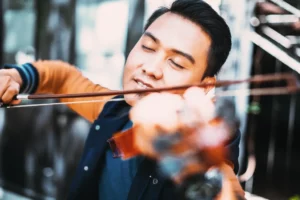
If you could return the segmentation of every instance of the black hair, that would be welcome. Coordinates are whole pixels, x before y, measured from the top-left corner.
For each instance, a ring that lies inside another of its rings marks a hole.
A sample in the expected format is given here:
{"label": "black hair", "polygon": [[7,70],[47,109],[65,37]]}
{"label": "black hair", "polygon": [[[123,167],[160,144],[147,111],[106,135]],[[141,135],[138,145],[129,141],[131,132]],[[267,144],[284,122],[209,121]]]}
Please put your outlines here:
{"label": "black hair", "polygon": [[224,19],[208,4],[202,0],[177,0],[172,3],[171,8],[162,7],[157,10],[151,15],[146,24],[144,30],[147,30],[152,23],[158,18],[164,14],[170,12],[181,16],[197,24],[210,36],[211,40],[211,44],[208,56],[208,64],[203,77],[204,78],[208,76],[213,76],[218,73],[225,62],[230,52],[232,44],[230,30]]}

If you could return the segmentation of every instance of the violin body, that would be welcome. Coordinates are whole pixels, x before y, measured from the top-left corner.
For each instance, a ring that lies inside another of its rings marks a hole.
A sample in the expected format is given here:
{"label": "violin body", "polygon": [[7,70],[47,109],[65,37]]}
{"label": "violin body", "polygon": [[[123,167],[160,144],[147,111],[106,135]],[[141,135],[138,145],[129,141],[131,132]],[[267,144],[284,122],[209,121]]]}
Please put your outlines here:
{"label": "violin body", "polygon": [[[236,128],[237,122],[234,111],[228,112],[228,109],[235,108],[227,101],[221,101],[217,106],[218,110],[210,121],[196,121],[190,118],[194,113],[192,107],[184,106],[184,110],[181,110],[179,114],[182,122],[174,132],[157,132],[155,137],[151,143],[154,153],[148,154],[144,152],[147,147],[138,144],[140,140],[136,140],[136,135],[141,133],[141,131],[148,131],[140,123],[134,124],[133,128],[126,131],[117,133],[108,141],[113,151],[115,157],[120,157],[123,159],[128,159],[138,155],[147,155],[157,160],[157,162],[162,174],[173,181],[178,187],[178,193],[183,199],[190,200],[200,199],[206,200],[211,199],[236,199],[235,195],[227,180],[226,173],[223,169],[223,165],[226,161],[227,152],[225,146],[226,142],[230,139]],[[226,116],[222,111],[226,108],[227,109]]]}

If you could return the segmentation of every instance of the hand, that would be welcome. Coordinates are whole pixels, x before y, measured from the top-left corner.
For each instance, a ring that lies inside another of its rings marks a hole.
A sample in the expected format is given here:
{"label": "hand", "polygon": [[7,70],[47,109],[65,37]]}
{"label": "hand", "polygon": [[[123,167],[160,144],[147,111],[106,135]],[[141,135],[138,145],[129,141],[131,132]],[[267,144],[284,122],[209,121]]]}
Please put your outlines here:
{"label": "hand", "polygon": [[153,142],[160,134],[165,133],[174,133],[179,127],[179,121],[177,112],[183,105],[183,99],[178,95],[166,93],[153,93],[148,95],[139,101],[132,109],[130,113],[130,117],[133,122],[134,126],[135,135],[134,136],[134,144],[138,150],[139,149],[142,154],[152,157],[156,157],[156,154],[153,148]]}
{"label": "hand", "polygon": [[217,197],[216,200],[228,200],[226,199],[235,200],[246,200],[245,197],[245,193],[240,184],[233,171],[231,167],[225,164],[222,164],[219,168],[221,171],[223,175],[223,178],[222,189],[220,193]]}
{"label": "hand", "polygon": [[183,96],[167,93],[152,93],[140,100],[132,109],[130,113],[130,117],[134,124],[135,130],[135,145],[145,155],[156,158],[158,156],[153,147],[153,142],[159,136],[166,134],[173,134],[184,126],[190,126],[208,123],[214,116],[214,103],[207,97],[202,89],[194,87],[192,87],[185,92]]}
{"label": "hand", "polygon": [[16,69],[3,69],[1,70],[0,71],[0,99],[3,103],[8,104],[18,104],[22,101],[20,100],[13,100],[14,97],[18,94],[19,94],[19,91],[22,84],[22,80],[21,77]]}

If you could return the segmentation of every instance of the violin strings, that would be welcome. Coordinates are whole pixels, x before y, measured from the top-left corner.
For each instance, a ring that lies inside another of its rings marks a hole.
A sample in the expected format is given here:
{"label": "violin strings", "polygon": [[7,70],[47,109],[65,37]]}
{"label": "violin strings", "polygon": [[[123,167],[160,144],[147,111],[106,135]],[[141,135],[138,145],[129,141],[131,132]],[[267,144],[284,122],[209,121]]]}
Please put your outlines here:
{"label": "violin strings", "polygon": [[[277,88],[273,88],[253,89],[240,89],[224,91],[220,91],[216,93],[209,96],[210,98],[219,97],[241,96],[252,96],[275,95],[283,95],[292,94],[291,90],[287,87],[275,87]],[[14,105],[8,106],[5,108],[18,108],[35,107],[48,106],[65,105],[80,104],[87,103],[108,102],[125,101],[125,99],[123,98],[115,98],[117,99],[97,100],[78,101],[68,102],[47,103],[36,104],[18,105]]]}
{"label": "violin strings", "polygon": [[82,101],[66,102],[49,103],[34,104],[22,105],[14,105],[8,106],[5,108],[18,108],[35,107],[48,106],[65,105],[78,104],[89,103],[106,102],[112,102],[123,101],[126,99],[122,98],[115,98],[117,99],[100,100],[92,100]]}

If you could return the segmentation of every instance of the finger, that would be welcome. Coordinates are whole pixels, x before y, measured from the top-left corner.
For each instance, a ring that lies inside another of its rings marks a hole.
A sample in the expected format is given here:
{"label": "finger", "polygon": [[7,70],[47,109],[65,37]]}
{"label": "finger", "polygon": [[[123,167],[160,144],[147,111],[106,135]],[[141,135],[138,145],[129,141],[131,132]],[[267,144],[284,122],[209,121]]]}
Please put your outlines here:
{"label": "finger", "polygon": [[[10,69],[1,69],[0,72],[0,77],[9,77],[11,78],[11,74],[9,72]],[[1,79],[2,79],[3,78],[1,78]]]}
{"label": "finger", "polygon": [[[139,118],[142,116],[135,117],[134,116],[134,115],[139,114],[144,114],[144,112],[157,115],[159,118],[159,116],[156,111],[164,111],[163,113],[168,110],[177,110],[177,108],[182,106],[182,99],[183,98],[178,95],[166,93],[160,93],[162,94],[154,93],[156,94],[151,94],[141,100],[135,105],[131,111],[131,117],[133,117],[137,119],[137,120],[141,120],[145,118]],[[146,117],[150,115],[145,115]],[[148,120],[147,118],[144,119]]]}
{"label": "finger", "polygon": [[177,112],[180,107],[182,107],[183,103],[182,99],[179,95],[169,94],[157,94],[155,95],[150,95],[146,97],[138,103],[136,105],[131,111],[130,116],[131,120],[136,124],[145,126],[150,129],[162,130],[166,132],[175,132],[178,127],[178,119]]}
{"label": "finger", "polygon": [[0,99],[3,99],[1,98],[9,86],[9,84],[11,80],[12,79],[8,76],[0,76]]}
{"label": "finger", "polygon": [[21,103],[21,100],[14,100],[10,103],[13,105],[17,105]]}
{"label": "finger", "polygon": [[243,197],[245,196],[245,193],[241,185],[234,172],[232,167],[226,164],[222,164],[220,167],[224,175],[224,179],[227,189],[223,188],[222,191],[226,191],[231,192],[227,195],[231,195]]}
{"label": "finger", "polygon": [[5,103],[10,103],[13,99],[19,92],[19,88],[18,84],[14,83],[16,84],[13,84],[7,88],[7,89],[4,93],[2,97],[2,101]]}
{"label": "finger", "polygon": [[193,88],[189,88],[184,94],[184,99],[186,103],[186,105],[190,110],[194,111],[194,115],[193,116],[199,120],[201,120],[205,122],[207,122],[213,119],[215,113],[215,107],[213,103],[210,98],[207,97],[203,89],[201,88],[195,87],[191,87]]}
{"label": "finger", "polygon": [[199,87],[194,86],[189,88],[185,91],[185,92],[183,96],[184,96],[185,99],[191,97],[193,97],[194,94],[197,93],[203,96],[205,96],[205,91],[204,89]]}
{"label": "finger", "polygon": [[226,177],[225,180],[223,182],[222,186],[222,190],[221,192],[216,199],[219,200],[226,200],[230,199],[233,200],[237,200],[233,191],[230,181],[226,180]]}
{"label": "finger", "polygon": [[[137,123],[143,123],[144,120],[148,120],[144,118],[143,117],[142,113],[148,111],[147,109],[147,105],[148,106],[152,105],[152,103],[156,103],[158,102],[154,102],[153,99],[155,100],[156,97],[154,96],[160,95],[156,93],[152,93],[143,98],[135,104],[131,110],[130,111],[130,115],[129,115],[131,120]],[[146,103],[146,107],[145,106]]]}

